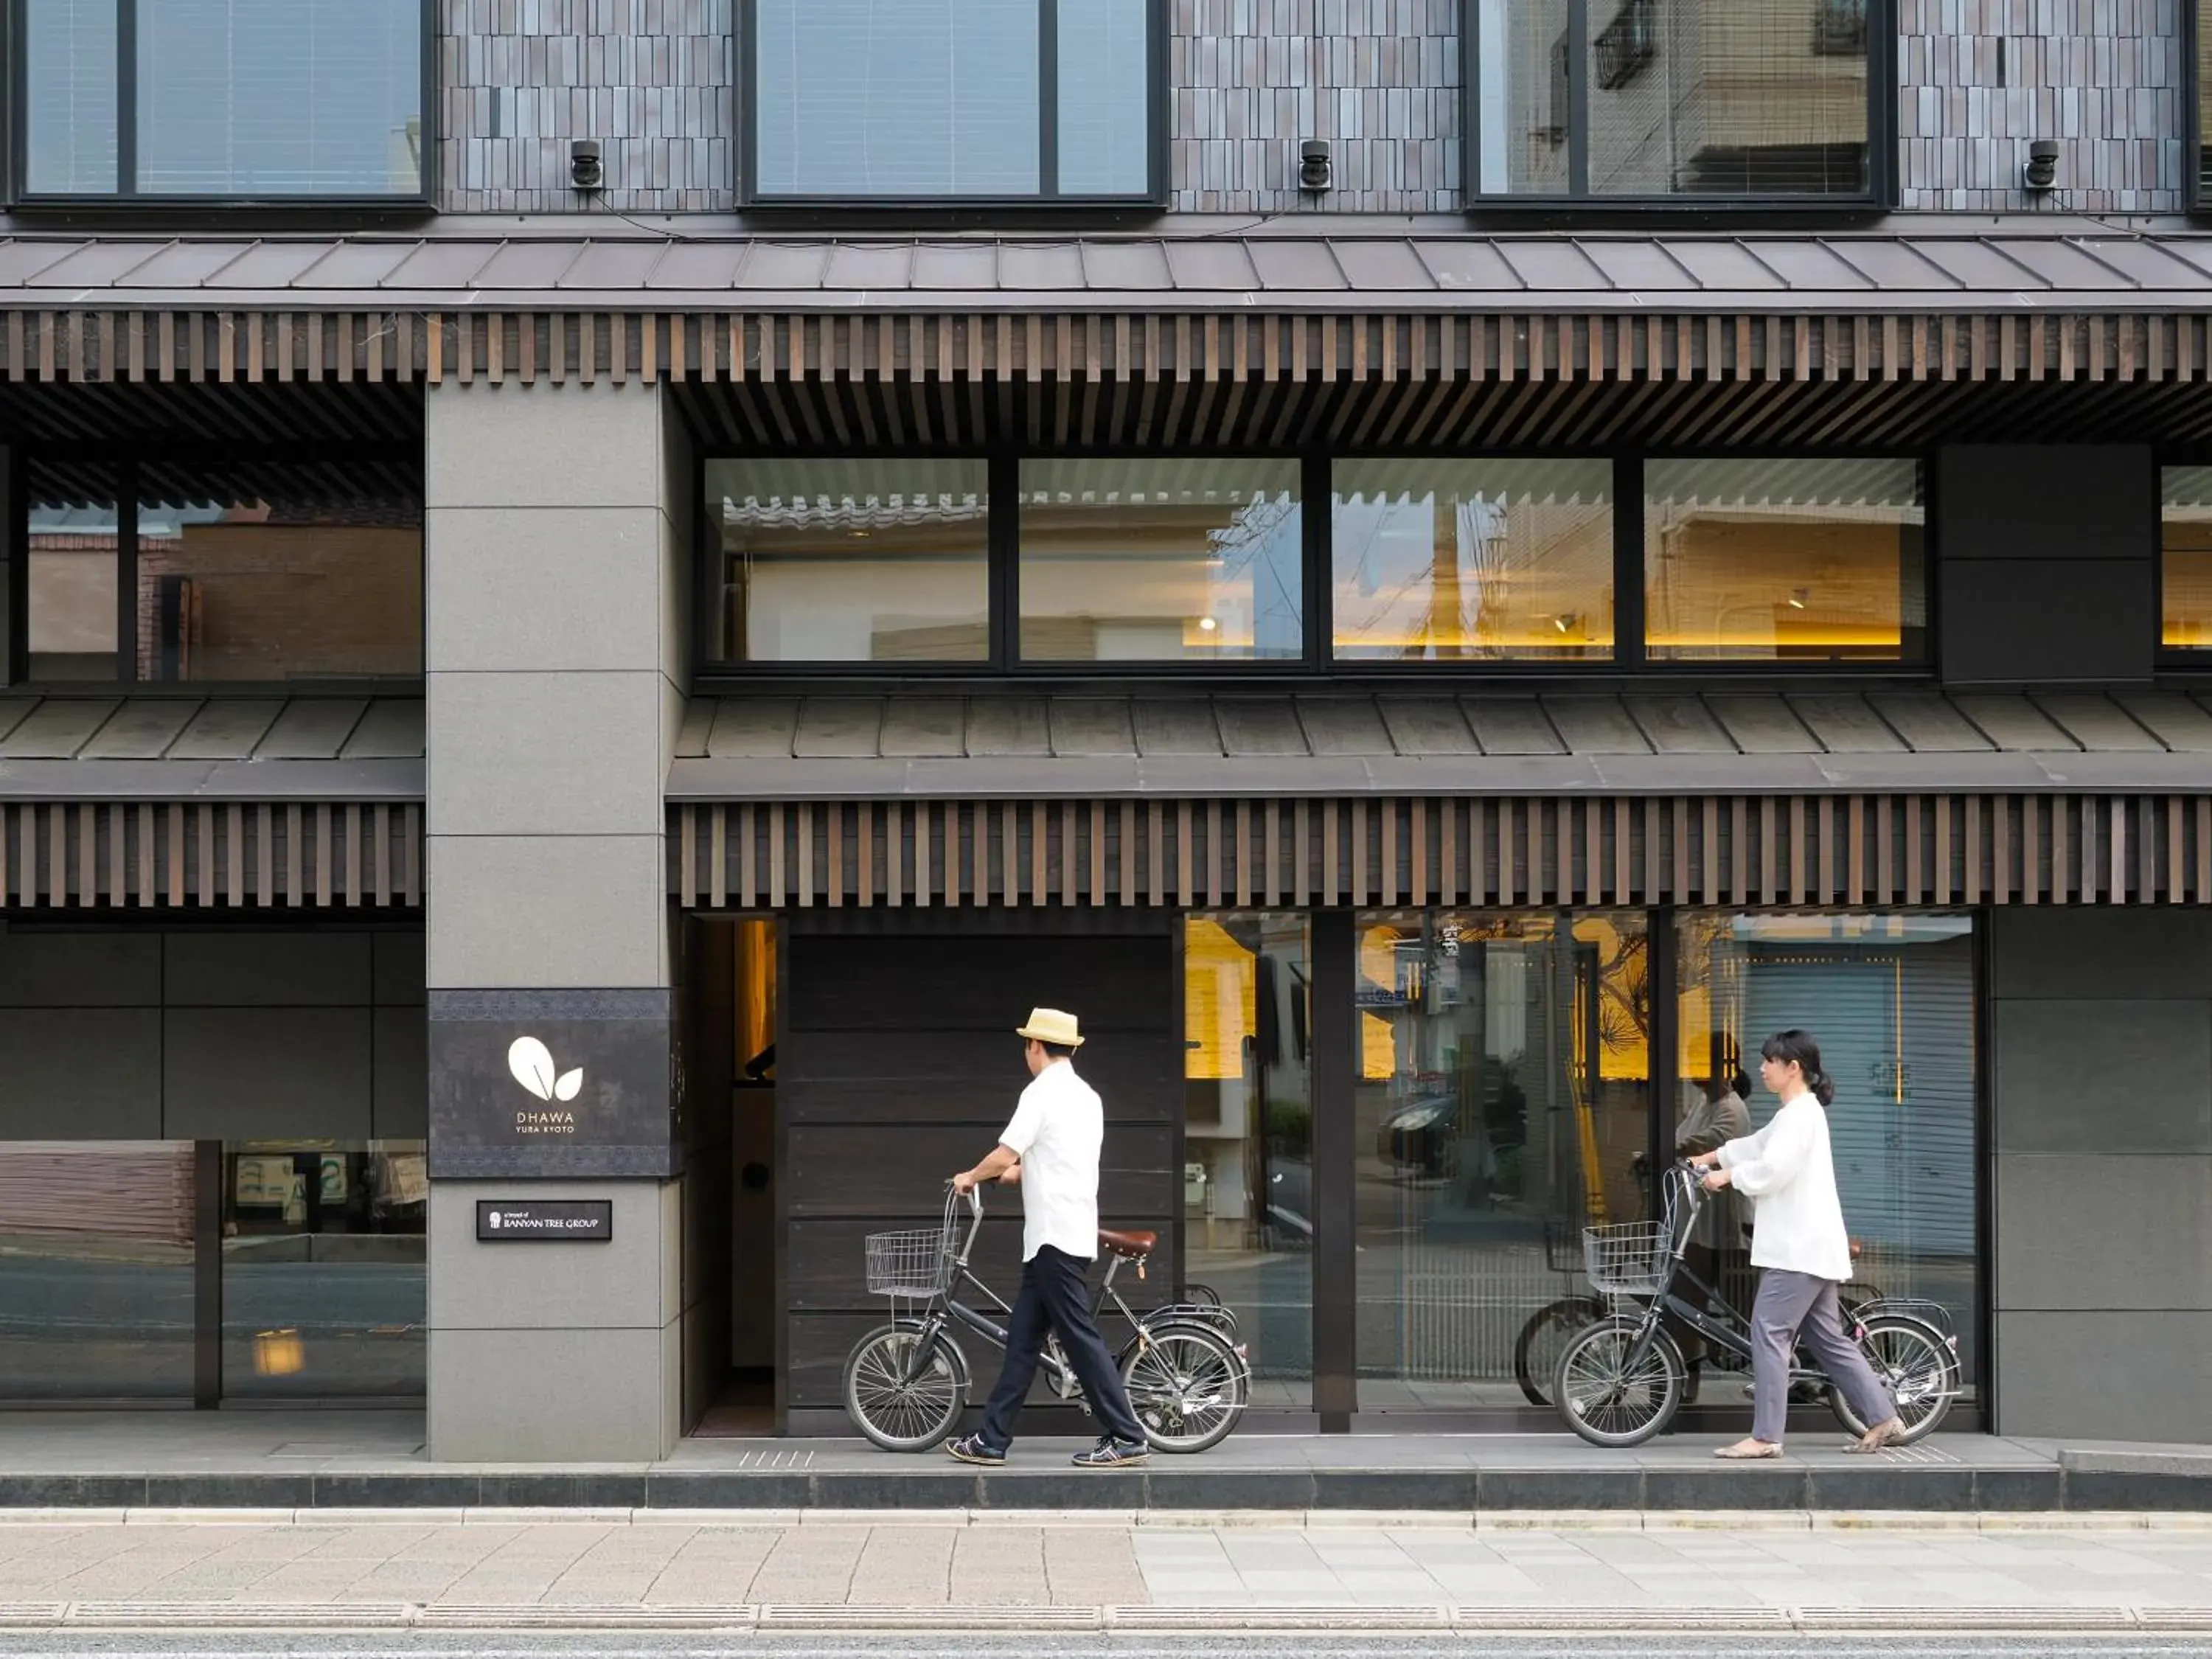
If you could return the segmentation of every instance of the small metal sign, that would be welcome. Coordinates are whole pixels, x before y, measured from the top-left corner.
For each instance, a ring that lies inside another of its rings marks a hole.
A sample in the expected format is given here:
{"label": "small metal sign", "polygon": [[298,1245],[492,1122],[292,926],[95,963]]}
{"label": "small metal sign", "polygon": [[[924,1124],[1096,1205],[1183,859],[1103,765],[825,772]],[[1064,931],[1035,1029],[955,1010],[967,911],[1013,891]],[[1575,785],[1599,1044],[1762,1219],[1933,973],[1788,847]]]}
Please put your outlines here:
{"label": "small metal sign", "polygon": [[477,1236],[479,1242],[605,1242],[611,1239],[611,1200],[479,1200],[476,1206]]}

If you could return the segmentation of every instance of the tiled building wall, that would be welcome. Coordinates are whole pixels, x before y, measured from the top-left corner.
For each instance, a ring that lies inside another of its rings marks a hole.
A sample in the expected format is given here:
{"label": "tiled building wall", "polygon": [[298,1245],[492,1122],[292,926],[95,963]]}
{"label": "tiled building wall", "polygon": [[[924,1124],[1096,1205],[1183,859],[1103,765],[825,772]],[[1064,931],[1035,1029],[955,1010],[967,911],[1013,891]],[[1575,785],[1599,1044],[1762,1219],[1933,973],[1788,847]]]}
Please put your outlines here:
{"label": "tiled building wall", "polygon": [[[1194,212],[1450,212],[1461,206],[1460,0],[1171,0],[1171,205]],[[586,211],[661,212],[732,209],[739,123],[732,34],[736,0],[441,0],[441,162],[445,206],[453,211],[554,212],[580,209],[568,182],[569,140],[589,136],[605,145],[607,190]],[[2052,137],[2063,144],[2054,210],[2173,212],[2184,205],[2183,0],[1900,0],[1900,205],[1909,209],[1993,212],[2035,207],[2019,185],[2031,141]],[[1325,198],[1302,194],[1295,184],[1299,142],[1316,137],[1331,142],[1336,184]]]}
{"label": "tiled building wall", "polygon": [[1908,209],[1976,211],[2024,210],[2037,205],[2021,188],[2031,142],[2049,137],[2061,143],[2052,210],[2102,212],[2173,212],[2183,209],[2185,130],[2183,0],[1900,0],[1900,206]]}
{"label": "tiled building wall", "polygon": [[[736,117],[733,0],[440,0],[441,194],[448,211],[554,212],[729,211],[735,205]],[[587,205],[569,186],[569,143],[586,137],[601,142],[607,188]]]}

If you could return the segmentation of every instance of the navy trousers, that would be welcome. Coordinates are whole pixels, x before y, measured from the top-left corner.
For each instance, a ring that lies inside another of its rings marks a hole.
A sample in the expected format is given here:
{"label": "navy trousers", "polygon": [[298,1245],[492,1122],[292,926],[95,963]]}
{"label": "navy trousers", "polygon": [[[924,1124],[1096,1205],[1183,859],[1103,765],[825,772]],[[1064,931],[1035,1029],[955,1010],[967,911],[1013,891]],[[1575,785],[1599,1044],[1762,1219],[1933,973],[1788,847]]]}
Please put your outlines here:
{"label": "navy trousers", "polygon": [[984,1443],[1002,1452],[1012,1443],[1014,1425],[1032,1384],[1048,1332],[1055,1333],[1093,1413],[1105,1431],[1125,1443],[1146,1443],[1121,1381],[1093,1317],[1085,1275],[1091,1263],[1044,1245],[1025,1266],[1008,1325],[1009,1338],[1000,1377],[988,1401],[980,1433]]}

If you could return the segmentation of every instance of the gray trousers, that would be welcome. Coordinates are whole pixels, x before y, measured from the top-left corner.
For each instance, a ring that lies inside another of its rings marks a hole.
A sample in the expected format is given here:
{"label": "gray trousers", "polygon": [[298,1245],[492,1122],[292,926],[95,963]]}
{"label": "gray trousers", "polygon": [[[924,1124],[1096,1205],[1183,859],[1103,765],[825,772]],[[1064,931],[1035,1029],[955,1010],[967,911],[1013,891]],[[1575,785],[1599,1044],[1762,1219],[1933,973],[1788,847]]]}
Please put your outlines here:
{"label": "gray trousers", "polygon": [[1793,1344],[1802,1342],[1811,1360],[1820,1366],[1863,1423],[1872,1427],[1896,1416],[1895,1403],[1842,1325],[1838,1287],[1834,1282],[1798,1271],[1763,1269],[1751,1319],[1754,1404],[1753,1439],[1779,1444],[1784,1438]]}

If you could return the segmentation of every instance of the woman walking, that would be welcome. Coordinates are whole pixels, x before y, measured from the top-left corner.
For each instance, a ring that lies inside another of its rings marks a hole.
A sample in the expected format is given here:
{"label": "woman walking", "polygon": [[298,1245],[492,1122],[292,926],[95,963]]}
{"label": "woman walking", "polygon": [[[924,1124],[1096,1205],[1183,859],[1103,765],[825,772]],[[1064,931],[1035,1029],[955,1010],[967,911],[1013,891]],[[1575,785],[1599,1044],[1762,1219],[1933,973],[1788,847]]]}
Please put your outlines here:
{"label": "woman walking", "polygon": [[1703,1180],[1709,1192],[1732,1187],[1753,1202],[1752,1265],[1762,1271],[1751,1320],[1754,1415],[1752,1436],[1715,1453],[1723,1459],[1775,1458],[1783,1452],[1792,1346],[1801,1340],[1869,1429],[1850,1449],[1869,1453],[1901,1437],[1905,1431],[1893,1399],[1843,1328],[1838,1289],[1851,1275],[1850,1246],[1834,1175],[1826,1109],[1833,1100],[1833,1085],[1821,1069],[1820,1049],[1807,1032],[1792,1029],[1771,1037],[1762,1047],[1762,1082],[1783,1103],[1765,1127],[1693,1158],[1692,1164],[1712,1170]]}

